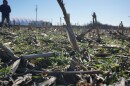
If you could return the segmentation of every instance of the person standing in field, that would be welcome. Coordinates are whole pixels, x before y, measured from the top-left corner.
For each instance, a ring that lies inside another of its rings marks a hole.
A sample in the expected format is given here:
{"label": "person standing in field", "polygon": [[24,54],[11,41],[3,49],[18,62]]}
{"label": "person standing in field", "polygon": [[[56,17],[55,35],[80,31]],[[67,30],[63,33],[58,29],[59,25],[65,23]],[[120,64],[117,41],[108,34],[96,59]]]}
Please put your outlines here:
{"label": "person standing in field", "polygon": [[121,20],[121,23],[119,25],[119,30],[121,30],[122,35],[124,32],[123,28],[123,24]]}
{"label": "person standing in field", "polygon": [[97,23],[97,19],[96,14],[94,11],[92,16],[93,18],[93,24],[96,23]]}
{"label": "person standing in field", "polygon": [[8,1],[7,0],[3,0],[3,4],[0,6],[0,10],[2,14],[2,16],[1,20],[2,18],[1,23],[1,25],[2,27],[6,18],[6,23],[7,21],[9,28],[10,26],[10,17],[11,9],[9,5],[8,6]]}

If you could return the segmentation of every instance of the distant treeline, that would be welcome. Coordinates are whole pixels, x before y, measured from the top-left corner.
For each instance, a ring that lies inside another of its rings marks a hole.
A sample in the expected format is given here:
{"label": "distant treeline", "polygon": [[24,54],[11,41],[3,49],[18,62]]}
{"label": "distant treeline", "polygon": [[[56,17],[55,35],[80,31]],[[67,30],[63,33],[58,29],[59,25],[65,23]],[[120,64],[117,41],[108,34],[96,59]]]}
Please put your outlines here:
{"label": "distant treeline", "polygon": [[[101,29],[116,29],[114,30],[118,29],[118,26],[111,25],[105,24],[103,24],[99,22],[98,21],[97,26],[100,30]],[[90,23],[86,25],[72,25],[72,29],[73,28],[79,29],[77,28],[82,29],[93,29],[93,25],[94,24]],[[62,26],[57,25],[53,25],[53,27],[58,27],[56,28],[60,27],[58,28],[62,27],[66,27],[66,25],[60,25]],[[124,29],[130,29],[130,27],[124,27]]]}
{"label": "distant treeline", "polygon": [[[47,21],[42,21],[44,20],[37,21],[26,19],[11,19],[10,21],[10,25],[13,26],[26,26],[39,27],[51,27],[52,25],[52,23]],[[0,25],[1,27],[1,22]],[[6,26],[6,23],[5,24]]]}

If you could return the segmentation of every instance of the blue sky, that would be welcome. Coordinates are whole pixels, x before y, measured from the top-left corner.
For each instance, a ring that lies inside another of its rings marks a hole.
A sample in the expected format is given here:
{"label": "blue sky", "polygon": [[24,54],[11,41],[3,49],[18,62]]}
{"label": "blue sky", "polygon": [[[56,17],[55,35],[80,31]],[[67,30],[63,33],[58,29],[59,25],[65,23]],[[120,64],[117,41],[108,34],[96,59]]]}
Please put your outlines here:
{"label": "blue sky", "polygon": [[[130,17],[127,16],[130,16],[130,0],[63,0],[68,13],[70,13],[71,21],[72,25],[73,24],[77,23],[82,25],[90,23],[92,20],[92,16],[91,16],[93,12],[96,12],[97,16],[97,20],[102,23],[104,24],[119,25],[120,22],[123,21],[124,26],[130,26]],[[35,9],[37,3],[38,7],[38,20],[42,20],[49,21],[53,22],[53,24],[59,24],[60,20],[60,16],[62,18],[62,22],[64,22],[63,17],[62,11],[61,10],[57,2],[57,0],[8,0],[9,4],[11,7],[12,8],[11,17],[33,19],[35,19],[36,14]],[[0,2],[2,5],[2,0]]]}

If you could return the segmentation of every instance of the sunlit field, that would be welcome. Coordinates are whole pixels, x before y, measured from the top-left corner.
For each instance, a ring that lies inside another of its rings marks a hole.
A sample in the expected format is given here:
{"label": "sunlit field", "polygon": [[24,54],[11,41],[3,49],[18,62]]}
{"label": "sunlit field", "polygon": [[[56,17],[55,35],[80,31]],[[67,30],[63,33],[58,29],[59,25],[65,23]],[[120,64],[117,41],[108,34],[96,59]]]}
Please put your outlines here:
{"label": "sunlit field", "polygon": [[[6,28],[7,27],[1,29],[0,34],[0,54],[1,56],[0,79],[1,86],[4,81],[8,82],[4,84],[9,84],[14,85],[15,83],[19,85],[23,85],[34,86],[34,83],[38,85],[48,83],[54,86],[60,85],[85,86],[89,85],[90,86],[93,84],[97,84],[98,86],[107,85],[111,85],[124,82],[128,84],[129,84],[130,58],[130,48],[129,50],[130,44],[130,38],[129,40],[128,34],[129,30],[128,30],[123,34],[128,37],[128,39],[122,39],[118,33],[116,35],[113,33],[117,32],[113,30],[109,31],[104,29],[100,29],[100,39],[98,39],[97,35],[94,30],[85,34],[83,37],[79,38],[78,37],[82,32],[88,31],[89,28],[75,27],[74,26],[73,30],[77,39],[77,43],[80,49],[80,52],[75,51],[71,46],[65,27],[61,26],[61,27],[36,28],[34,27],[11,27],[10,29]],[[2,53],[4,52],[8,52],[1,46],[6,46],[17,58],[17,60],[8,59],[8,63],[7,61],[2,59],[4,58],[9,58],[10,53]],[[46,54],[49,53],[49,56],[38,56],[28,59],[27,55],[42,54]],[[20,77],[25,78],[25,80],[20,79]],[[9,77],[12,77],[13,83],[11,80]],[[18,61],[19,58],[21,62],[16,62]],[[25,58],[27,59],[22,59],[20,58]],[[86,85],[81,85],[84,84]]]}

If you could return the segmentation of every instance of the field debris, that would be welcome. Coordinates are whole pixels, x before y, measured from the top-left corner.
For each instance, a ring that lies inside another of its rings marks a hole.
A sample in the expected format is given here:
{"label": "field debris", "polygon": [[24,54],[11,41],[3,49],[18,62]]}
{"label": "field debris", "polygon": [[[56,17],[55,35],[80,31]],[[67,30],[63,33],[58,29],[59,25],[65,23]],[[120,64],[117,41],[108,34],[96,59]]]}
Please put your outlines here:
{"label": "field debris", "polygon": [[119,26],[120,27],[114,26],[108,26],[110,25],[105,26],[97,21],[97,17],[95,11],[92,16],[93,23],[89,24],[86,26],[73,26],[71,25],[69,13],[66,10],[63,0],[57,0],[58,3],[63,13],[66,25],[39,28],[28,26],[29,27],[21,26],[17,27],[15,26],[10,29],[6,28],[2,28],[0,32],[0,85],[3,86],[61,86],[110,86],[108,85],[115,86],[130,86],[130,40],[129,29],[124,27],[122,21]]}
{"label": "field debris", "polygon": [[[113,35],[108,34],[100,35],[101,41],[102,42],[97,42],[98,37],[89,37],[89,35],[87,35],[92,33],[89,29],[80,34],[84,34],[81,38],[85,39],[84,42],[77,41],[77,45],[78,43],[81,51],[75,51],[71,46],[66,38],[65,33],[62,32],[63,35],[60,33],[55,34],[55,32],[49,30],[45,32],[47,36],[43,36],[41,28],[40,30],[34,29],[35,30],[29,32],[25,32],[24,29],[23,30],[19,30],[14,33],[22,33],[16,36],[18,37],[11,41],[8,39],[4,39],[0,44],[0,57],[1,61],[0,66],[0,85],[9,85],[13,86],[22,85],[42,86],[42,85],[46,86],[61,85],[66,85],[64,86],[71,85],[82,86],[101,85],[99,86],[106,85],[113,85],[128,86],[130,83],[129,77],[130,71],[129,73],[130,67],[129,68],[130,62],[129,42],[127,40],[122,43],[122,40],[118,39],[113,40]],[[30,44],[29,45],[27,38],[32,38],[29,40],[34,40],[35,38],[37,42],[32,42],[34,43]],[[26,35],[26,33],[33,33],[34,37],[34,39],[32,35]],[[35,45],[39,43],[40,45],[38,46]],[[3,36],[5,35],[1,35],[1,39]],[[125,35],[125,31],[123,34]],[[41,34],[38,33],[41,32]],[[11,30],[10,33],[12,32]],[[106,33],[108,32],[107,30]]]}

